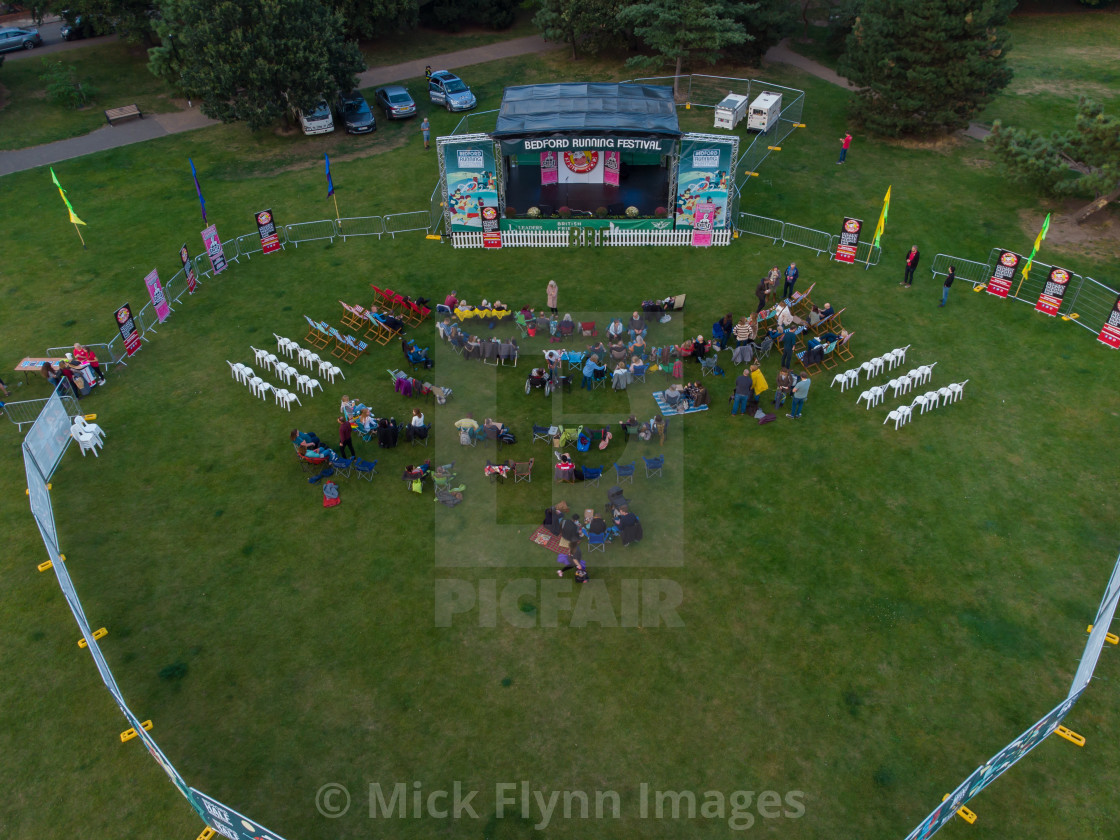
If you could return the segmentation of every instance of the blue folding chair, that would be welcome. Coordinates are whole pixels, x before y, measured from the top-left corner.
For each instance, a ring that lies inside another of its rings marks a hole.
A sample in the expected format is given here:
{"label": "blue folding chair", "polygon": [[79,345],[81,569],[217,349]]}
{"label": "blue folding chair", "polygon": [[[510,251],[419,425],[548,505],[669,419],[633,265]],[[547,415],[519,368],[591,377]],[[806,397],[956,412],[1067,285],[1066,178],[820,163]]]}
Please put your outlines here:
{"label": "blue folding chair", "polygon": [[645,383],[646,381],[646,374],[649,368],[649,363],[643,364],[635,368],[632,374],[633,381],[639,381]]}
{"label": "blue folding chair", "polygon": [[595,534],[587,532],[586,536],[588,541],[589,553],[596,550],[605,552],[605,546],[608,540],[608,531],[601,534]]}
{"label": "blue folding chair", "polygon": [[632,462],[629,466],[623,466],[615,463],[614,468],[616,472],[616,479],[618,484],[628,481],[632,484],[637,462]]}
{"label": "blue folding chair", "polygon": [[355,457],[347,458],[342,458],[336,455],[331,458],[330,465],[338,473],[342,474],[345,477],[349,477],[357,459]]}
{"label": "blue folding chair", "polygon": [[647,479],[653,476],[662,476],[662,471],[665,460],[664,454],[653,458],[649,458],[642,456],[645,463],[646,475]]}
{"label": "blue folding chair", "polygon": [[359,478],[363,478],[371,482],[373,475],[377,474],[376,467],[377,461],[368,461],[359,458],[353,466],[357,470]]}
{"label": "blue folding chair", "polygon": [[532,442],[541,441],[551,444],[553,437],[553,427],[546,427],[533,424],[532,431],[533,435]]}
{"label": "blue folding chair", "polygon": [[596,485],[597,487],[602,476],[603,468],[587,467],[586,466],[582,468],[585,483]]}

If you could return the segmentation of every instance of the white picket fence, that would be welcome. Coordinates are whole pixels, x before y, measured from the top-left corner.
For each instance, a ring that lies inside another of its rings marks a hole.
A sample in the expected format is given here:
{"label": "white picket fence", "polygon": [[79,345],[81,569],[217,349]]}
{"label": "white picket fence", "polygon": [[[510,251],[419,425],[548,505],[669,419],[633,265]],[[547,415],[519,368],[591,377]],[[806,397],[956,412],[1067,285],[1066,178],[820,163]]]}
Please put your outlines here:
{"label": "white picket fence", "polygon": [[[574,236],[570,230],[547,231],[531,230],[502,231],[502,247],[567,247],[571,245],[592,244],[592,235],[595,244],[618,247],[639,246],[692,246],[692,230],[629,230],[617,229],[598,231],[582,229]],[[456,232],[451,234],[452,245],[456,248],[484,248],[483,235],[479,232]],[[732,239],[732,230],[722,229],[713,233],[712,244],[718,246],[728,246]]]}

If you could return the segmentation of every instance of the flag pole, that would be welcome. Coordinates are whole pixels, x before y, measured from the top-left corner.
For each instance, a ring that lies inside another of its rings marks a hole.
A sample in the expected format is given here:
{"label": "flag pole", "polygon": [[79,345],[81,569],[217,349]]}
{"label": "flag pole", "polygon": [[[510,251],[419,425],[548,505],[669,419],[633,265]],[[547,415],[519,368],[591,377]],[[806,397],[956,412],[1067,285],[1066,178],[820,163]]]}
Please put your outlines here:
{"label": "flag pole", "polygon": [[74,223],[75,230],[78,235],[84,250],[87,247],[81,234],[77,223]]}
{"label": "flag pole", "polygon": [[332,193],[332,198],[333,198],[336,211],[336,220],[338,223],[340,228],[342,227],[342,223],[337,203],[337,196]]}

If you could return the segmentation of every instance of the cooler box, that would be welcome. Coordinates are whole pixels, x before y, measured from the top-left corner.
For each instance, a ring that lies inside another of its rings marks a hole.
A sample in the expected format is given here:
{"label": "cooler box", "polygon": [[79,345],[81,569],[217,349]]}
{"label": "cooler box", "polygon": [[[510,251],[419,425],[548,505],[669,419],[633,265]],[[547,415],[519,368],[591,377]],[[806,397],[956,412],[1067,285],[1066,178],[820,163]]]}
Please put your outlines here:
{"label": "cooler box", "polygon": [[715,107],[715,120],[714,124],[715,128],[734,129],[747,113],[748,99],[744,96],[730,93]]}
{"label": "cooler box", "polygon": [[780,93],[764,92],[751,103],[747,128],[765,133],[778,122],[781,112],[782,95]]}

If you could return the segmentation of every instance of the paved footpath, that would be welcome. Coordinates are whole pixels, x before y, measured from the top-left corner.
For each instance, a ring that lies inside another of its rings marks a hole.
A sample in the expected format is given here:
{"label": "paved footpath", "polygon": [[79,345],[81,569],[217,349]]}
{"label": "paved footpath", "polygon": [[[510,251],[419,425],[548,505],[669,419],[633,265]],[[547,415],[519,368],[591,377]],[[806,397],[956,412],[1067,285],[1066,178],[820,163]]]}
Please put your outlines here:
{"label": "paved footpath", "polygon": [[[79,157],[88,154],[218,124],[195,108],[171,113],[153,115],[113,127],[105,126],[87,135],[19,150],[0,151],[0,176]],[[543,52],[562,48],[535,35],[398,64],[368,69],[359,75],[359,86],[365,88],[423,76],[425,67],[429,65],[435,70],[460,68],[506,58]],[[842,88],[853,90],[852,84],[829,68],[791,50],[787,40],[771,48],[765,56],[765,62],[788,64]],[[964,134],[981,140],[988,133],[986,128],[973,122]]]}

